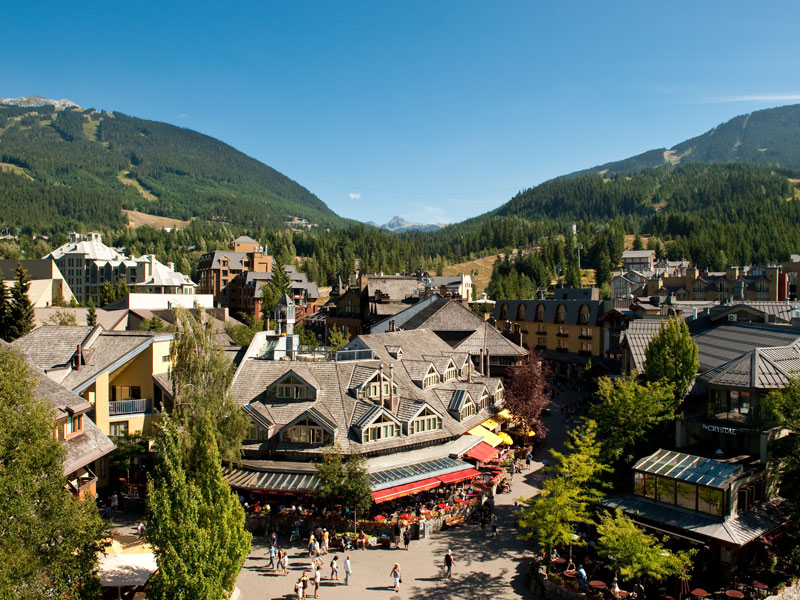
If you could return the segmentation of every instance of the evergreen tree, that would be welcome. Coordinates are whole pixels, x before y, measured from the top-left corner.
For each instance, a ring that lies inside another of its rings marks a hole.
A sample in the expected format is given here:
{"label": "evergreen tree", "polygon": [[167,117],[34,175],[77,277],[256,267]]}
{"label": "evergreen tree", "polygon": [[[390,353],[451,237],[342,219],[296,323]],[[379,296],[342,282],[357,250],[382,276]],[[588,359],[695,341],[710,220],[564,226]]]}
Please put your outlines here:
{"label": "evergreen tree", "polygon": [[207,413],[202,417],[196,431],[198,436],[196,444],[191,445],[191,456],[186,455],[188,445],[179,432],[177,423],[168,417],[163,418],[156,444],[159,450],[156,464],[148,488],[146,539],[153,545],[159,569],[148,586],[148,595],[157,600],[217,600],[228,597],[249,550],[251,537],[244,527],[245,518],[244,511],[222,476],[214,429]]}
{"label": "evergreen tree", "polygon": [[163,320],[158,316],[154,314],[150,318],[143,320],[140,326],[142,330],[158,332],[159,331],[163,331],[165,328],[165,324]]}
{"label": "evergreen tree", "polygon": [[692,339],[686,322],[677,316],[673,316],[667,321],[662,323],[659,331],[653,338],[649,344],[646,351],[645,376],[649,382],[665,381],[673,390],[676,409],[688,392],[691,384],[694,380],[699,367],[697,346]]}
{"label": "evergreen tree", "polygon": [[10,322],[11,302],[8,290],[1,278],[0,279],[0,339],[10,341]]}
{"label": "evergreen tree", "polygon": [[644,249],[644,246],[641,238],[639,234],[637,233],[636,232],[633,242],[632,246],[632,250],[636,251],[640,251]]}
{"label": "evergreen tree", "polygon": [[97,315],[95,306],[91,297],[87,303],[88,308],[87,315],[87,325],[91,327],[95,327],[97,323]]}
{"label": "evergreen tree", "polygon": [[264,322],[268,327],[274,310],[284,294],[290,294],[290,282],[285,270],[284,265],[278,257],[276,257],[272,266],[271,277],[268,283],[262,287],[261,294],[261,315]]}
{"label": "evergreen tree", "polygon": [[25,335],[34,328],[34,315],[33,306],[28,295],[30,287],[30,280],[26,270],[19,263],[14,273],[16,280],[11,293],[9,335],[10,340],[16,339]]}
{"label": "evergreen tree", "polygon": [[607,253],[604,250],[600,255],[596,269],[595,280],[596,286],[600,287],[610,281],[611,275],[611,264],[610,259]]}
{"label": "evergreen tree", "polygon": [[341,350],[349,341],[349,336],[347,332],[347,327],[339,328],[334,325],[328,332],[328,346],[332,348],[335,351]]}
{"label": "evergreen tree", "polygon": [[98,554],[106,544],[103,540],[107,533],[93,502],[82,502],[66,490],[63,472],[63,448],[53,434],[55,424],[52,409],[48,402],[35,396],[37,382],[21,355],[8,348],[0,348],[0,444],[0,534],[0,597],[33,600],[44,598],[90,598],[99,596],[99,582],[96,576]]}
{"label": "evergreen tree", "polygon": [[237,462],[240,457],[241,443],[245,436],[249,425],[249,420],[233,399],[230,389],[234,368],[215,341],[215,331],[202,309],[196,318],[185,309],[178,307],[175,311],[175,336],[170,348],[170,356],[173,366],[171,372],[176,417],[187,434],[185,440],[191,444],[198,440],[198,427],[202,424],[204,416],[209,415],[215,428],[215,439],[223,460]]}
{"label": "evergreen tree", "polygon": [[117,299],[117,288],[108,281],[106,281],[103,286],[100,297],[100,306],[103,307],[113,302]]}

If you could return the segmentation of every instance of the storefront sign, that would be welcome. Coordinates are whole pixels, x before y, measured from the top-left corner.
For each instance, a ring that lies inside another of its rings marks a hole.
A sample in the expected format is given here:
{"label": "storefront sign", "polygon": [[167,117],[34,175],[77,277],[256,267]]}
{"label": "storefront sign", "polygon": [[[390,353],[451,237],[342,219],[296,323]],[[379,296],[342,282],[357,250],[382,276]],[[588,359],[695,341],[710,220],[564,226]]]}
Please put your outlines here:
{"label": "storefront sign", "polygon": [[724,427],[713,425],[703,424],[702,427],[705,430],[717,433],[725,434],[730,435],[737,435],[737,430],[733,428],[728,427]]}

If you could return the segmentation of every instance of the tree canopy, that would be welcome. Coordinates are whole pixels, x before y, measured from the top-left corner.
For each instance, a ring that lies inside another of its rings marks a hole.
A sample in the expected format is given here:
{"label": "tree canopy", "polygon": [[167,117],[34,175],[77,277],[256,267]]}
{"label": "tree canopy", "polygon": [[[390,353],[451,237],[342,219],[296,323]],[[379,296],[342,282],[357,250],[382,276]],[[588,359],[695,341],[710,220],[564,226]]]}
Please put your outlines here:
{"label": "tree canopy", "polygon": [[672,389],[675,402],[674,407],[676,409],[688,392],[699,368],[697,344],[692,339],[686,322],[678,316],[673,316],[667,321],[662,323],[659,331],[651,340],[646,351],[645,376],[648,381],[653,382],[661,381],[669,385]]}
{"label": "tree canopy", "polygon": [[55,423],[53,412],[48,402],[36,396],[37,381],[23,358],[13,350],[0,347],[0,483],[0,556],[0,597],[33,600],[64,597],[91,598],[99,594],[99,582],[96,576],[98,554],[105,545],[106,530],[93,501],[81,502],[66,490],[63,469],[63,448],[53,434]]}
{"label": "tree canopy", "polygon": [[534,431],[538,437],[545,437],[547,430],[541,419],[541,413],[548,404],[550,399],[546,392],[546,384],[549,373],[540,355],[531,350],[525,361],[520,365],[513,368],[510,375],[510,384],[506,392],[504,402],[505,406],[512,414],[516,422],[520,424],[525,432]]}

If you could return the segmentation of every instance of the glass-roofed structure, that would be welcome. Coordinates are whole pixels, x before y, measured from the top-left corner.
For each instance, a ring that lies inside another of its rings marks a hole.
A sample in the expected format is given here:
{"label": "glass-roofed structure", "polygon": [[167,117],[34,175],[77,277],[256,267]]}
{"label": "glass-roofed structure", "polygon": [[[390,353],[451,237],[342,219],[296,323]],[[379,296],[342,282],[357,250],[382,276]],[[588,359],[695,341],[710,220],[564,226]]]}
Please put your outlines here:
{"label": "glass-roofed structure", "polygon": [[634,493],[651,499],[685,508],[718,516],[723,516],[729,512],[730,503],[729,492],[733,482],[742,474],[743,470],[741,466],[720,461],[662,449],[651,455],[641,459],[634,465]]}

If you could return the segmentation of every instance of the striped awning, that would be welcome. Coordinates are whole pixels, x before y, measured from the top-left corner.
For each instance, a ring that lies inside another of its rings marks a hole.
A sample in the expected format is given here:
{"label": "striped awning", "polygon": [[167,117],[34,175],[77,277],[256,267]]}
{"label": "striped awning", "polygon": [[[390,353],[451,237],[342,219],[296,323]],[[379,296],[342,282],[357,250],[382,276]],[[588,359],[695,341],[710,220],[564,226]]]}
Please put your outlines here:
{"label": "striped awning", "polygon": [[378,503],[388,501],[401,497],[418,493],[419,492],[437,487],[443,482],[438,478],[429,478],[412,483],[399,486],[396,486],[373,492],[372,491],[373,502]]}
{"label": "striped awning", "polygon": [[468,451],[465,455],[480,462],[486,462],[498,455],[499,452],[488,444],[484,442],[480,442],[478,445]]}
{"label": "striped awning", "polygon": [[455,483],[476,477],[481,475],[481,472],[473,468],[469,468],[455,473],[451,473],[437,478],[444,484],[450,484]]}
{"label": "striped awning", "polygon": [[281,493],[313,493],[321,487],[321,482],[314,474],[308,473],[266,472],[234,468],[224,468],[223,475],[231,487],[240,489]]}

